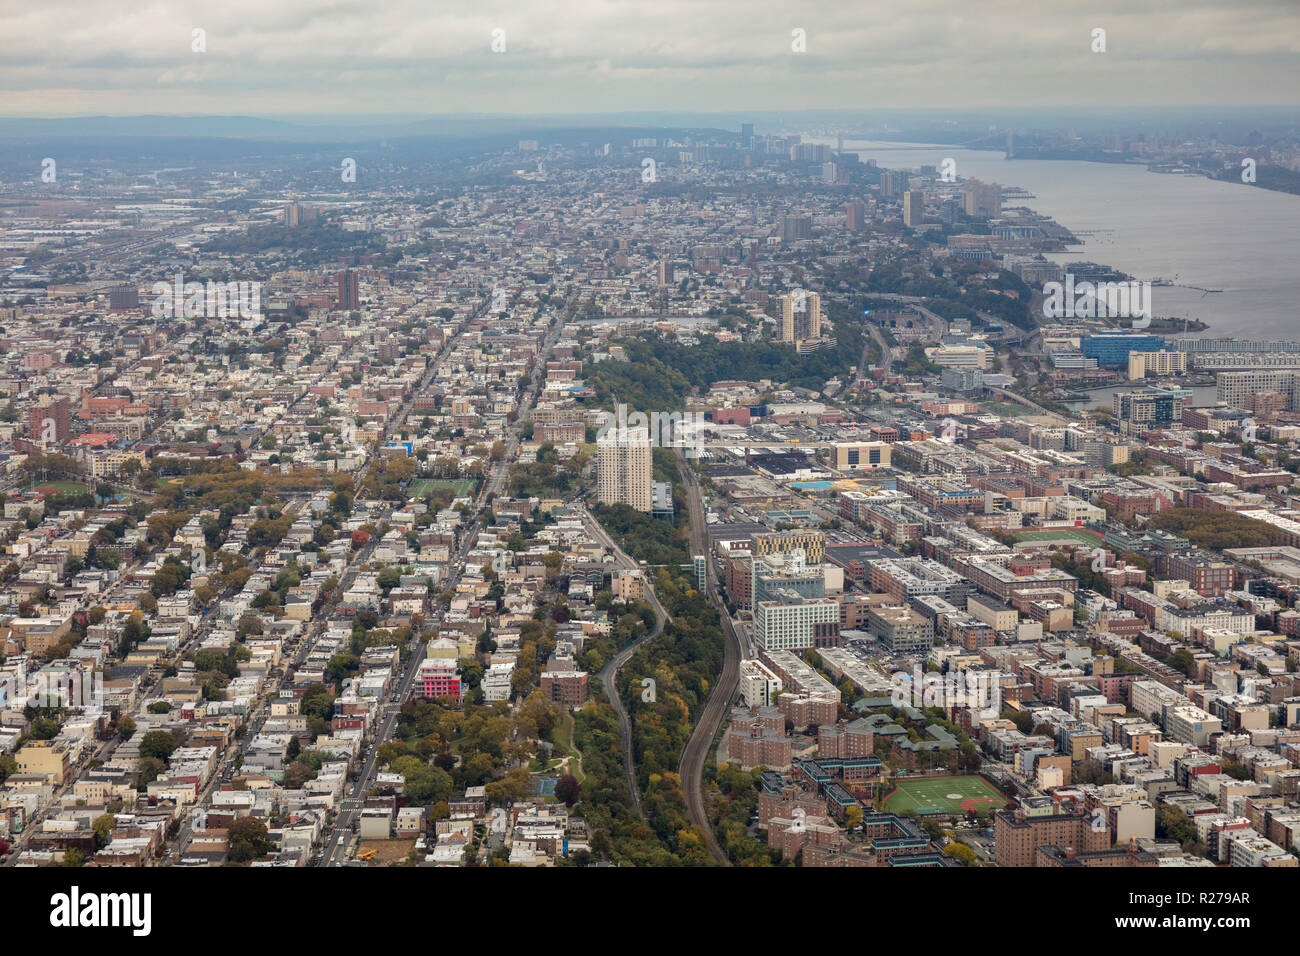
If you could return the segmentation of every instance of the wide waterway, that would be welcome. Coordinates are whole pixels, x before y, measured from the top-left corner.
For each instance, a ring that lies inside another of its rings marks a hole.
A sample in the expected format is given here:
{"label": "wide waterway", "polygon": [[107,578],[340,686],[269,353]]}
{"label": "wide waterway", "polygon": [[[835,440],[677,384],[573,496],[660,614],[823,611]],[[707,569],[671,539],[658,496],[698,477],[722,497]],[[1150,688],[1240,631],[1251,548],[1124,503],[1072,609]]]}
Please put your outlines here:
{"label": "wide waterway", "polygon": [[[1153,311],[1158,315],[1202,319],[1211,327],[1195,337],[1233,337],[1259,339],[1300,339],[1300,196],[1194,176],[1152,173],[1143,166],[1070,161],[1006,159],[1001,152],[845,139],[843,147],[886,168],[917,170],[921,165],[939,166],[945,158],[955,159],[957,176],[1020,187],[1034,195],[1031,199],[1007,199],[1005,206],[1024,205],[1051,217],[1085,241],[1067,253],[1049,256],[1059,262],[1086,260],[1107,264],[1142,280],[1177,277],[1178,286],[1153,288]],[[807,137],[807,141],[834,144],[834,138]],[[1207,295],[1184,286],[1224,290]]]}

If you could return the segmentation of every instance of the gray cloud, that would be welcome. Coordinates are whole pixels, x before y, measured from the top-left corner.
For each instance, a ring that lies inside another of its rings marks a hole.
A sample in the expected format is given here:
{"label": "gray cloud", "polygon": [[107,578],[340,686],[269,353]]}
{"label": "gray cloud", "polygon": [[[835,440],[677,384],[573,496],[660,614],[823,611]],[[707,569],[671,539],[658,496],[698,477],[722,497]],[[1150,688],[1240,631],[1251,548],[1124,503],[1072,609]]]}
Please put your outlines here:
{"label": "gray cloud", "polygon": [[[205,3],[106,4],[99,0],[50,0],[0,14],[0,115],[50,115],[150,113],[563,113],[647,109],[747,109],[1225,104],[1294,104],[1300,83],[1300,6],[1291,0],[1146,0],[984,0],[910,0],[906,3],[755,0],[534,0],[498,2],[231,0],[218,7]],[[1090,52],[1091,30],[1107,30],[1107,53]],[[806,30],[807,53],[791,52],[791,30]],[[206,30],[207,53],[191,52],[192,29]],[[491,53],[492,30],[506,30],[507,52]]]}

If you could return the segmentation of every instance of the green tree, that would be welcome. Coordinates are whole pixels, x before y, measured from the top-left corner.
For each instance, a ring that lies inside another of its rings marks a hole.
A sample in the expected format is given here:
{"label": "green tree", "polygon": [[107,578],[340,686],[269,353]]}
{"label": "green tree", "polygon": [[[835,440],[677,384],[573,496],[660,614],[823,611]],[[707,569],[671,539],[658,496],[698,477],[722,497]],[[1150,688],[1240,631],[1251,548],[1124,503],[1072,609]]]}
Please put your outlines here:
{"label": "green tree", "polygon": [[967,845],[958,842],[954,842],[945,848],[943,852],[945,856],[959,861],[964,865],[969,866],[975,863],[977,859],[975,852]]}
{"label": "green tree", "polygon": [[138,789],[143,792],[149,783],[157,779],[166,768],[165,763],[160,759],[147,757],[139,760],[137,766],[137,775]]}
{"label": "green tree", "polygon": [[49,717],[41,716],[32,720],[29,732],[31,737],[36,740],[50,740],[59,733],[59,725],[57,721]]}
{"label": "green tree", "polygon": [[140,753],[142,758],[151,758],[165,761],[178,746],[176,740],[169,731],[152,731],[145,734],[140,744]]}
{"label": "green tree", "polygon": [[264,857],[274,849],[274,843],[269,837],[265,823],[255,817],[244,817],[233,821],[228,832],[229,845],[228,858],[231,863],[244,863]]}
{"label": "green tree", "polygon": [[108,844],[110,835],[114,825],[115,819],[112,814],[102,814],[93,821],[92,827],[95,837],[95,846],[96,850],[101,849]]}

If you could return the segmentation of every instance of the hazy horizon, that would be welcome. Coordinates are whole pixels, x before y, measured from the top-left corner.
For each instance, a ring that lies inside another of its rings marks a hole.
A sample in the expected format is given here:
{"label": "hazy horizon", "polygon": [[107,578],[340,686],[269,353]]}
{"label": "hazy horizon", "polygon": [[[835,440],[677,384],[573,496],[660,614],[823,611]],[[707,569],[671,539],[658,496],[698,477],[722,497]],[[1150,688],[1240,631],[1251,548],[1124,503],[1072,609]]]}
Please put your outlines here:
{"label": "hazy horizon", "polygon": [[[410,0],[258,3],[236,0],[219,10],[197,4],[106,6],[86,0],[55,0],[0,15],[0,115],[11,117],[183,116],[568,116],[668,110],[705,103],[710,113],[829,109],[1096,109],[1098,104],[1171,108],[1294,106],[1299,101],[1300,5],[1283,0],[1247,0],[1224,10],[1207,0],[1155,1],[1136,9],[1124,0],[1064,0],[1026,13],[1019,2],[995,0],[970,9],[937,0],[918,0],[906,6],[809,4],[792,9],[774,0],[655,3],[541,0],[526,7],[498,2],[427,5]],[[1105,52],[1093,52],[1095,29],[1105,30]]]}

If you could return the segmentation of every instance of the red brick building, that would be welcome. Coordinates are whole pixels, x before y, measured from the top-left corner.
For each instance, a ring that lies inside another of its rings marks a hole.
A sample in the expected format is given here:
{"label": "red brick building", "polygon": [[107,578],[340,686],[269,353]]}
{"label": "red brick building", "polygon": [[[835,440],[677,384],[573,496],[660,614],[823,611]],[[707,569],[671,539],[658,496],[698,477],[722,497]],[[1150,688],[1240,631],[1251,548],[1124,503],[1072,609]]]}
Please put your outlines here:
{"label": "red brick building", "polygon": [[543,694],[553,702],[570,707],[582,707],[588,699],[588,673],[584,671],[551,671],[541,675],[541,689]]}

